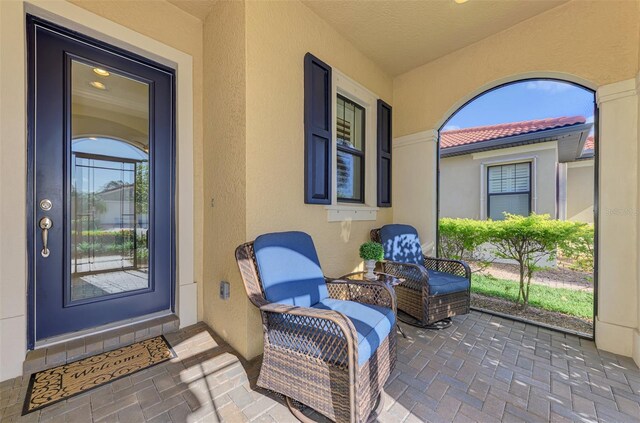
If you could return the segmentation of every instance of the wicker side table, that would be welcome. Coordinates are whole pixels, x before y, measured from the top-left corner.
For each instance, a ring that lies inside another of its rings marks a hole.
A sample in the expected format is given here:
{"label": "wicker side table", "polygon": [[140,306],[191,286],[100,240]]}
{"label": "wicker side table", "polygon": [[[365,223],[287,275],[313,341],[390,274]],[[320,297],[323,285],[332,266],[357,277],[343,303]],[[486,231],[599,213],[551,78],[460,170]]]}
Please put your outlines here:
{"label": "wicker side table", "polygon": [[[365,277],[366,271],[360,271],[347,274],[340,277],[339,279],[359,281],[363,281],[373,283],[381,283],[387,285],[395,295],[394,287],[401,284],[405,282],[405,279],[394,276],[386,273],[378,272],[374,272],[376,279],[368,279]],[[396,325],[398,330],[405,339],[407,337],[398,323],[397,310],[393,310],[396,314]]]}

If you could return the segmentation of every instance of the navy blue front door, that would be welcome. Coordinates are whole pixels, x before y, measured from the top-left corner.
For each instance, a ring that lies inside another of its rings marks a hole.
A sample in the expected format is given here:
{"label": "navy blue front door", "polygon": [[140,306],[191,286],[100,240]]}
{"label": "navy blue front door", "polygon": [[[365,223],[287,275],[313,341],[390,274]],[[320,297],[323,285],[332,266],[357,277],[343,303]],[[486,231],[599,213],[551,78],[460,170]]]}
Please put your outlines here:
{"label": "navy blue front door", "polygon": [[29,62],[30,213],[28,230],[31,262],[31,301],[30,342],[173,309],[174,252],[174,74],[172,70],[134,55],[28,16]]}

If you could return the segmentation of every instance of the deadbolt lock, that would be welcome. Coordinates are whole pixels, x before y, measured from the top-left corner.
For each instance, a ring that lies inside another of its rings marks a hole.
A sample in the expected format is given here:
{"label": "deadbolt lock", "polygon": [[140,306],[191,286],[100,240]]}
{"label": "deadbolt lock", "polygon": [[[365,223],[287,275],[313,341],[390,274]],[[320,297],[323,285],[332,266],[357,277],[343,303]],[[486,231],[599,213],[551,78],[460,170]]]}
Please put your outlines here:
{"label": "deadbolt lock", "polygon": [[40,201],[40,207],[43,211],[47,211],[51,210],[52,206],[52,202],[48,199],[44,199]]}

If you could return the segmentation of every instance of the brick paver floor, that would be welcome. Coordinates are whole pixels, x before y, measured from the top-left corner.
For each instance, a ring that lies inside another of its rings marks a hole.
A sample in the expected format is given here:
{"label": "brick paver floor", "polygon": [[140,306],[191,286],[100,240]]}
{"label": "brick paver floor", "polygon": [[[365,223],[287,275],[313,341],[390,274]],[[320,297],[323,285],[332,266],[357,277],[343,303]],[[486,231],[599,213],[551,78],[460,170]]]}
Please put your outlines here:
{"label": "brick paver floor", "polygon": [[[399,337],[398,364],[384,392],[385,410],[378,420],[382,422],[470,422],[521,422],[575,421],[640,422],[640,372],[631,359],[597,350],[592,342],[480,313],[474,312],[467,316],[456,318],[450,328],[437,332],[404,326],[408,339]],[[246,362],[201,323],[167,336],[178,355],[177,359],[143,371],[23,417],[20,413],[27,386],[25,377],[0,383],[0,421],[99,422],[247,422],[290,422],[295,421],[281,400],[254,386],[260,366],[258,360]]]}

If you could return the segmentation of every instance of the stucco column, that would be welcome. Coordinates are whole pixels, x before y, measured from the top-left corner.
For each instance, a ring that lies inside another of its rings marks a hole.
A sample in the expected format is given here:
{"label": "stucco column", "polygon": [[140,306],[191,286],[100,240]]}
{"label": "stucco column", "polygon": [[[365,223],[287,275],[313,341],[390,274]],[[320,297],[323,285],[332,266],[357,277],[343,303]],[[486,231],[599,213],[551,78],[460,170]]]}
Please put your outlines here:
{"label": "stucco column", "polygon": [[393,139],[393,219],[395,223],[403,223],[413,225],[419,231],[425,254],[434,254],[436,237],[437,197],[437,146],[438,134],[436,130],[429,130]]}
{"label": "stucco column", "polygon": [[638,221],[638,127],[638,99],[635,80],[631,79],[599,87],[596,95],[599,108],[599,194],[598,217],[599,221],[598,266],[598,315],[596,321],[596,344],[601,349],[628,356],[632,356],[634,334],[637,330],[638,320],[638,239],[637,235]]}
{"label": "stucco column", "polygon": [[1,227],[0,232],[0,381],[20,375],[25,354],[27,341],[26,332],[27,325],[26,282],[27,275],[26,258],[26,126],[25,69],[24,51],[26,51],[24,37],[25,31],[23,6],[21,2],[0,2],[0,196],[2,203],[0,210]]}
{"label": "stucco column", "polygon": [[[637,323],[636,328],[633,333],[632,344],[632,356],[637,365],[640,366],[640,261],[639,259],[637,264],[638,268],[638,273],[636,278],[637,286],[637,301],[636,305],[637,309]],[[638,118],[636,126],[637,128],[637,143],[640,143],[640,96],[636,95],[637,99],[637,113]],[[636,213],[638,228],[640,228],[640,182],[638,185],[638,195]],[[640,88],[640,72],[636,78],[636,94]],[[640,236],[638,236],[636,253],[640,252]],[[637,161],[639,167],[640,165],[640,147],[638,147],[638,152]],[[640,173],[637,177],[640,178]]]}

